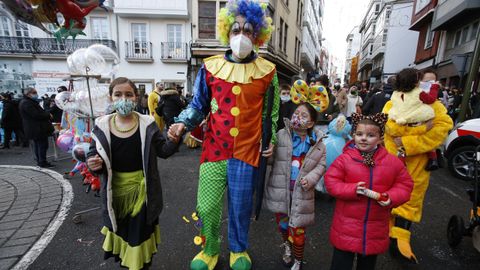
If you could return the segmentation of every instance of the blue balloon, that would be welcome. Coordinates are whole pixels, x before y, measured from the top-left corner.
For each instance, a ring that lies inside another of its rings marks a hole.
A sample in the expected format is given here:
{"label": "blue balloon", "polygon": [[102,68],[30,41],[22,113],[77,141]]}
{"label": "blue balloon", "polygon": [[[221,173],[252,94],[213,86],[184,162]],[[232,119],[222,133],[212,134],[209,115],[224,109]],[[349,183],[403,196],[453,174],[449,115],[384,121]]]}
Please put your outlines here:
{"label": "blue balloon", "polygon": [[347,141],[351,139],[350,134],[352,127],[346,119],[344,115],[340,115],[332,121],[331,121],[328,127],[328,138],[324,139],[324,143],[326,147],[326,163],[327,169],[342,152],[345,145]]}

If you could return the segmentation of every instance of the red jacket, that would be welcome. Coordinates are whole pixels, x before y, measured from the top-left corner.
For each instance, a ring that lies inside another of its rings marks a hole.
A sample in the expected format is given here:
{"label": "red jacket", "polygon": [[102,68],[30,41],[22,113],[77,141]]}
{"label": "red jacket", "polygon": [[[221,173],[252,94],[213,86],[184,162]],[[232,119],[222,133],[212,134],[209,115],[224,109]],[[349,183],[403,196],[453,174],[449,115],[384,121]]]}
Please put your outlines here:
{"label": "red jacket", "polygon": [[[363,159],[358,149],[354,147],[353,140],[344,147],[343,153],[332,164],[327,171],[325,177],[325,183],[327,191],[336,198],[336,203],[330,235],[330,242],[338,249],[367,255],[380,254],[387,250],[389,243],[389,221],[391,208],[396,207],[408,201],[413,187],[413,182],[404,165],[398,158],[388,153],[384,147],[380,146],[374,155],[375,166],[371,169],[362,163]],[[364,181],[368,188],[381,193],[387,193],[391,200],[391,205],[387,207],[380,206],[377,202],[362,195],[356,195],[356,183]]]}

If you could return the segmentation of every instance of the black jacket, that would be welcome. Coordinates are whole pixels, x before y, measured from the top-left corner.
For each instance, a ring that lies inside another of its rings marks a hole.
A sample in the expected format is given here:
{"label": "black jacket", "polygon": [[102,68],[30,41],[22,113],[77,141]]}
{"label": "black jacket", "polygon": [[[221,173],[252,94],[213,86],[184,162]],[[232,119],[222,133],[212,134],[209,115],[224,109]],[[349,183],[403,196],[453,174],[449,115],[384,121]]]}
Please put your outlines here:
{"label": "black jacket", "polygon": [[23,124],[24,132],[26,138],[36,140],[45,138],[53,134],[54,129],[51,123],[50,118],[50,114],[41,107],[38,102],[34,100],[29,97],[25,96],[20,102],[19,109]]}
{"label": "black jacket", "polygon": [[22,121],[19,110],[19,106],[18,102],[10,100],[4,100],[3,103],[3,111],[1,117],[1,127],[7,129],[11,129],[13,130],[22,128]]}
{"label": "black jacket", "polygon": [[277,132],[285,127],[284,117],[290,119],[297,107],[297,105],[290,100],[288,102],[282,103],[280,105],[279,113],[279,117],[277,123]]}
{"label": "black jacket", "polygon": [[163,110],[163,118],[167,126],[167,127],[174,123],[174,117],[178,116],[185,106],[185,104],[182,100],[177,90],[165,90],[160,92],[160,99],[162,99],[164,103]]}
{"label": "black jacket", "polygon": [[[157,165],[157,157],[166,158],[170,156],[176,152],[178,148],[177,144],[165,140],[152,117],[139,114],[139,125],[142,145],[143,163],[144,173],[146,181],[147,223],[152,224],[157,219],[161,212],[163,207],[163,198],[159,172]],[[92,140],[87,158],[94,156],[98,154],[104,161],[102,170],[95,172],[101,176],[102,189],[101,190],[103,211],[104,225],[117,232],[117,222],[112,204],[112,175],[109,122],[113,114],[106,115],[96,119],[94,128],[92,132]]]}
{"label": "black jacket", "polygon": [[327,125],[329,124],[331,120],[328,120],[327,116],[330,115],[332,116],[332,120],[336,118],[339,115],[340,111],[339,105],[337,104],[335,96],[331,93],[330,89],[326,88],[329,94],[329,104],[325,112],[319,113],[317,115],[317,119],[316,124],[321,125]]}
{"label": "black jacket", "polygon": [[382,112],[384,106],[391,98],[391,96],[393,92],[393,90],[392,86],[388,85],[385,85],[383,91],[375,93],[374,95],[370,97],[366,103],[364,105],[362,109],[362,113],[365,115],[373,115],[373,114]]}

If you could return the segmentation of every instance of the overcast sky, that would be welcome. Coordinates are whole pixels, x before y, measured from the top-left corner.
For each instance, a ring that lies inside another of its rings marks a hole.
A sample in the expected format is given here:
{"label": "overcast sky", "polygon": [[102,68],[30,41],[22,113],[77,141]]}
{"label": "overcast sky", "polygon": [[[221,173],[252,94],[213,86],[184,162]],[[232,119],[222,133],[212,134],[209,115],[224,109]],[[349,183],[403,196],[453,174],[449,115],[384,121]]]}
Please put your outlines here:
{"label": "overcast sky", "polygon": [[359,25],[361,22],[365,14],[367,6],[370,0],[325,0],[325,15],[323,19],[323,36],[326,40],[330,51],[332,53],[338,58],[344,61],[346,52],[346,38],[355,25]]}

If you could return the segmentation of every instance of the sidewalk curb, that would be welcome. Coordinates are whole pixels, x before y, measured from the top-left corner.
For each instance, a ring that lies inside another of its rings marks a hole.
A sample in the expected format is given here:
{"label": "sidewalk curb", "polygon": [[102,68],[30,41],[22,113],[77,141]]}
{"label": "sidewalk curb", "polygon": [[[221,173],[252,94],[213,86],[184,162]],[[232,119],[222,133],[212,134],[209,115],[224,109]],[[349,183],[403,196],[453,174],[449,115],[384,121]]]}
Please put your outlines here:
{"label": "sidewalk curb", "polygon": [[22,270],[27,269],[29,265],[35,261],[35,260],[42,252],[53,238],[67,216],[74,196],[71,184],[60,174],[52,170],[31,166],[7,165],[0,165],[0,168],[8,168],[30,170],[41,172],[49,175],[60,183],[62,187],[62,201],[60,205],[59,210],[55,217],[51,221],[42,235],[13,268],[11,270]]}

